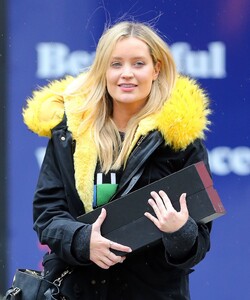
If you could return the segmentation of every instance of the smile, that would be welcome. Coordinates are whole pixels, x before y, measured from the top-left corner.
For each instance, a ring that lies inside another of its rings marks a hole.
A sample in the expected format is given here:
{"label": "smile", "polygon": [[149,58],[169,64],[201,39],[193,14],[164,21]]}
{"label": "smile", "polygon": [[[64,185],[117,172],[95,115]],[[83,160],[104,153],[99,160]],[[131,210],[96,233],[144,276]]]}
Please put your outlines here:
{"label": "smile", "polygon": [[117,86],[125,88],[132,88],[138,86],[134,84],[120,84]]}

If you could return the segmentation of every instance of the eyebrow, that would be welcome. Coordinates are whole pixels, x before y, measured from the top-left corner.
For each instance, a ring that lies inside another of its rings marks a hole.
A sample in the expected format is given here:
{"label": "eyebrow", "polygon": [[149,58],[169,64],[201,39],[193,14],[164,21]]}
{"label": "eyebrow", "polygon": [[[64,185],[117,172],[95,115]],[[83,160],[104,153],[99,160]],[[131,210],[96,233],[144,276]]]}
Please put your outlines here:
{"label": "eyebrow", "polygon": [[[135,59],[146,59],[146,57],[144,56],[138,56],[130,58],[134,60]],[[115,57],[111,57],[111,59],[121,60],[124,58],[116,56]]]}

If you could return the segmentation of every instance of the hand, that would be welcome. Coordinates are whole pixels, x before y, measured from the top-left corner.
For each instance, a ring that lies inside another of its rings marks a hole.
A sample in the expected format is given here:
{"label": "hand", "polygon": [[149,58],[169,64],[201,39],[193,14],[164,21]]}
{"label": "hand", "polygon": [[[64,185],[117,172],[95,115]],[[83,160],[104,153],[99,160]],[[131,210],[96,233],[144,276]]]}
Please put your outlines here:
{"label": "hand", "polygon": [[90,260],[92,261],[100,267],[104,269],[108,269],[109,267],[118,263],[122,263],[126,257],[124,256],[118,256],[114,254],[111,250],[112,249],[124,252],[132,252],[132,249],[128,247],[109,240],[105,238],[101,235],[101,226],[104,221],[106,217],[106,210],[103,208],[101,211],[101,213],[95,222],[93,223],[90,241]]}
{"label": "hand", "polygon": [[164,191],[160,191],[157,193],[153,191],[151,195],[153,199],[149,199],[148,202],[154,210],[156,217],[146,211],[145,216],[153,222],[162,232],[171,233],[176,231],[180,229],[188,220],[189,214],[186,203],[186,195],[184,192],[180,197],[180,210],[179,212],[175,210],[168,196]]}

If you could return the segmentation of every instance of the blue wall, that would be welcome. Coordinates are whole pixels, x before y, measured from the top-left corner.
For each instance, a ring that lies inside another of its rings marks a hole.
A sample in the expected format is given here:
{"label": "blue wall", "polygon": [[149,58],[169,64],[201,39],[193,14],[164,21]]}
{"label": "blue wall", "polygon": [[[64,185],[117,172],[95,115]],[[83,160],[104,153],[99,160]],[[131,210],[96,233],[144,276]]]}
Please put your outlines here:
{"label": "blue wall", "polygon": [[210,155],[210,160],[215,186],[223,201],[227,214],[215,221],[212,234],[212,248],[206,258],[191,276],[192,300],[221,300],[250,299],[250,237],[249,233],[250,225],[249,213],[250,209],[250,123],[249,119],[250,107],[249,95],[250,73],[249,49],[250,45],[250,23],[249,19],[250,7],[248,0],[173,1],[169,0],[153,0],[149,2],[142,0],[129,0],[125,1],[107,0],[100,1],[62,0],[8,0],[8,35],[7,39],[8,63],[8,187],[9,222],[8,227],[9,244],[8,255],[9,261],[8,280],[9,284],[16,268],[23,267],[38,268],[45,248],[40,246],[32,229],[32,200],[39,170],[39,165],[47,140],[36,136],[28,131],[22,121],[21,112],[27,98],[35,88],[46,83],[50,80],[69,74],[76,74],[91,63],[97,42],[107,21],[115,21],[121,17],[127,18],[132,16],[138,21],[154,21],[170,45],[180,71],[196,78],[207,91],[210,97],[213,111],[211,130],[207,136],[206,142]]}

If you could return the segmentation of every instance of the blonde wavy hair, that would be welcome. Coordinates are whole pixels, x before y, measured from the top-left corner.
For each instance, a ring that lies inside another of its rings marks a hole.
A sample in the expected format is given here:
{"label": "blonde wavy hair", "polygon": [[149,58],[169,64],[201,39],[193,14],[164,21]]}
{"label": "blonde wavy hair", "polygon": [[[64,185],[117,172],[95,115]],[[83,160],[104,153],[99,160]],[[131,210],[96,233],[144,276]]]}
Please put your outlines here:
{"label": "blonde wavy hair", "polygon": [[[101,167],[103,172],[107,172],[112,169],[119,169],[125,164],[130,146],[139,123],[144,118],[159,111],[170,95],[176,80],[176,67],[168,46],[155,30],[149,25],[138,22],[123,21],[112,26],[106,29],[100,39],[97,46],[95,59],[89,70],[85,72],[83,76],[79,76],[67,89],[66,94],[71,95],[84,93],[84,102],[80,109],[84,116],[81,124],[79,130],[83,131],[91,126]],[[160,61],[160,72],[157,79],[152,84],[152,88],[148,98],[147,102],[140,112],[133,116],[128,123],[124,141],[122,142],[117,128],[112,119],[112,115],[113,107],[112,100],[106,89],[106,73],[111,55],[118,40],[134,36],[147,44],[154,64]]]}

